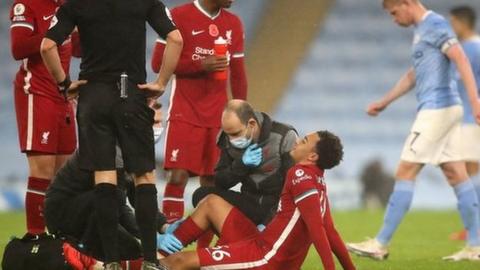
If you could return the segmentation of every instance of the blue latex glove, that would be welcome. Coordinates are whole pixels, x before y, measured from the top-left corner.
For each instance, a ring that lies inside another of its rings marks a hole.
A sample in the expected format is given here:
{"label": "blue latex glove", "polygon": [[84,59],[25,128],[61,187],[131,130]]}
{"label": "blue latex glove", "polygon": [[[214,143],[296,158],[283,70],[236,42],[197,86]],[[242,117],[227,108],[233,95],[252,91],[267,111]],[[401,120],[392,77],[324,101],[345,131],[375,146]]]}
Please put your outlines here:
{"label": "blue latex glove", "polygon": [[242,157],[242,161],[246,166],[251,167],[257,167],[261,164],[263,156],[262,148],[257,146],[259,145],[257,144],[253,144],[246,148],[246,149]]}
{"label": "blue latex glove", "polygon": [[180,219],[173,223],[168,225],[165,231],[165,234],[173,234],[173,233],[180,225],[184,220],[185,219]]}
{"label": "blue latex glove", "polygon": [[157,249],[161,250],[169,254],[172,254],[180,251],[184,248],[181,242],[172,234],[158,234],[157,232]]}

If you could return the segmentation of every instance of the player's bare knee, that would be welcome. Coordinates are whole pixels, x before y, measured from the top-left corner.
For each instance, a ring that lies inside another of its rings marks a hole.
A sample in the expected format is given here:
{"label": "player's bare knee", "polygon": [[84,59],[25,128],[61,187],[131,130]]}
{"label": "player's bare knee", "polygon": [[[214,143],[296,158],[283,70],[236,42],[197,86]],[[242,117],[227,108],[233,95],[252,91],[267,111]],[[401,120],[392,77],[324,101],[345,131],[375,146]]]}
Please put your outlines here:
{"label": "player's bare knee", "polygon": [[170,184],[177,185],[186,185],[187,181],[188,181],[189,175],[188,171],[179,169],[173,169],[170,173],[170,175],[168,181]]}
{"label": "player's bare knee", "polygon": [[219,207],[221,207],[225,204],[225,200],[219,196],[215,194],[209,194],[202,200],[207,208],[212,211],[213,211]]}
{"label": "player's bare knee", "polygon": [[414,180],[419,172],[423,165],[415,163],[403,161],[401,161],[397,168],[396,177],[397,179]]}
{"label": "player's bare knee", "polygon": [[456,162],[457,163],[446,163],[441,165],[441,168],[443,173],[447,179],[447,180],[451,186],[454,186],[468,179],[468,175],[464,163],[460,163]]}

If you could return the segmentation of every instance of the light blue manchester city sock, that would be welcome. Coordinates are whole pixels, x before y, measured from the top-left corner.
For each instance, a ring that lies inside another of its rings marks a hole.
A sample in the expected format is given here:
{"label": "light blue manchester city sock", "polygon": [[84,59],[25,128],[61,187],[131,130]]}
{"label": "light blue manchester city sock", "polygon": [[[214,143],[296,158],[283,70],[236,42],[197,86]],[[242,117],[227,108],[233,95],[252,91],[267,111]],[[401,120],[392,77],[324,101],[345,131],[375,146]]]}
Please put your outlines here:
{"label": "light blue manchester city sock", "polygon": [[[480,204],[480,174],[477,174],[473,176],[472,175],[471,179],[473,182],[475,189],[477,197],[477,198],[479,201]],[[479,211],[479,216],[480,214],[480,206],[478,207],[477,207]]]}
{"label": "light blue manchester city sock", "polygon": [[454,186],[454,190],[458,200],[458,207],[464,226],[468,233],[467,242],[469,246],[480,246],[479,228],[480,229],[479,204],[475,188],[471,179]]}
{"label": "light blue manchester city sock", "polygon": [[384,218],[384,222],[382,227],[379,233],[375,238],[383,245],[387,245],[390,241],[394,233],[401,222],[404,216],[409,209],[413,198],[414,186],[414,181],[406,180],[397,180],[394,187],[393,193],[391,194]]}

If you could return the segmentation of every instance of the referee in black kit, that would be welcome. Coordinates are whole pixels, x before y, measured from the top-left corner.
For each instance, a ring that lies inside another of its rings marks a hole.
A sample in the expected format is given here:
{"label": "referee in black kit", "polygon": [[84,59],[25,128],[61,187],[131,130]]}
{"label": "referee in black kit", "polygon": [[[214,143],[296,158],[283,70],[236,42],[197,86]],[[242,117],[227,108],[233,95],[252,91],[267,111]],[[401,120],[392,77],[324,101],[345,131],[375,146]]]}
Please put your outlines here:
{"label": "referee in black kit", "polygon": [[[154,170],[155,166],[153,133],[152,128],[154,113],[147,105],[149,98],[155,98],[161,95],[177,64],[183,45],[182,37],[171,20],[168,9],[159,0],[67,0],[52,20],[50,28],[42,42],[41,53],[45,64],[66,97],[78,89],[79,95],[77,117],[79,133],[79,156],[81,168],[95,172],[95,190],[94,209],[100,223],[98,228],[105,255],[105,269],[120,269],[117,238],[118,211],[119,205],[115,159],[117,141],[124,155],[125,170],[134,175],[135,183],[136,220],[140,230],[144,259],[141,270],[162,269],[158,264],[156,249],[156,219],[158,211]],[[168,41],[164,57],[164,64],[156,81],[145,85],[146,21],[163,38]],[[82,50],[82,60],[80,68],[79,82],[71,82],[68,75],[62,69],[58,55],[57,44],[62,44],[76,27],[78,28]]]}

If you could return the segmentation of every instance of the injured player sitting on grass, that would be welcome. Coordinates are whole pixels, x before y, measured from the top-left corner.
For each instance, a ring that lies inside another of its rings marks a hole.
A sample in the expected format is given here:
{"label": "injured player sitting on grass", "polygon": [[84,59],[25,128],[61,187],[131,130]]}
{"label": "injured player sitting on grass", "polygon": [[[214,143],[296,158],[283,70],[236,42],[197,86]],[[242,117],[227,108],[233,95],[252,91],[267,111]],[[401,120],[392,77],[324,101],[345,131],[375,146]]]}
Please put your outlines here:
{"label": "injured player sitting on grass", "polygon": [[344,269],[351,270],[355,268],[344,244],[334,226],[330,211],[324,179],[324,170],[333,168],[339,164],[343,156],[343,149],[340,139],[329,131],[318,131],[310,134],[298,141],[292,150],[291,155],[296,164],[288,172],[281,196],[277,213],[264,231],[259,232],[254,224],[237,209],[221,198],[212,194],[205,197],[195,210],[172,234],[185,246],[191,243],[206,231],[213,230],[220,237],[216,247],[199,249],[195,251],[181,252],[167,257],[161,261],[163,269],[181,270],[186,269],[260,269],[291,270],[300,269],[308,252],[310,245],[314,245],[322,261],[325,270],[335,269],[335,265],[332,252],[336,255]]}

